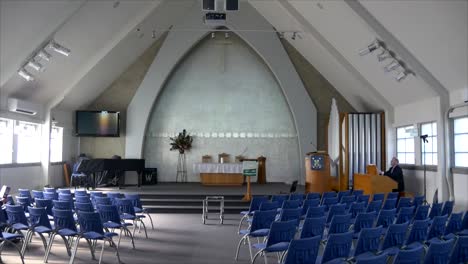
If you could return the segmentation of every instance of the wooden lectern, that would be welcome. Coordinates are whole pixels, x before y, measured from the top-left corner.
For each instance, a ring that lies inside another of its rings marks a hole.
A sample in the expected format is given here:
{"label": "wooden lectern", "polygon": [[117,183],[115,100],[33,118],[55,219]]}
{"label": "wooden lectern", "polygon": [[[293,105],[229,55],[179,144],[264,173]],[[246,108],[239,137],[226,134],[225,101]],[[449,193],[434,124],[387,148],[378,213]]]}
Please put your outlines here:
{"label": "wooden lectern", "polygon": [[388,176],[378,175],[376,165],[367,165],[367,174],[354,174],[354,189],[363,190],[365,195],[366,194],[385,193],[392,192],[393,189],[397,189],[399,184]]}
{"label": "wooden lectern", "polygon": [[306,193],[311,192],[316,192],[321,193],[329,191],[330,166],[330,162],[328,154],[324,153],[311,153],[306,156],[305,160],[306,176],[305,187]]}

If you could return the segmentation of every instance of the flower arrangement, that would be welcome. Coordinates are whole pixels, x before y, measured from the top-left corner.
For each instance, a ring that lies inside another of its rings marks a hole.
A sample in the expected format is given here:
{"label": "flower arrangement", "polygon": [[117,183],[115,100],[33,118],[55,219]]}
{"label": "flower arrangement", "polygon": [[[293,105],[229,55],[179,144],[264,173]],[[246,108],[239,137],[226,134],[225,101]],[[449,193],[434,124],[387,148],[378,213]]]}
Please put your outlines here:
{"label": "flower arrangement", "polygon": [[170,144],[171,146],[170,151],[177,150],[178,150],[180,154],[184,154],[186,150],[187,151],[191,149],[193,140],[193,137],[188,134],[184,128],[183,131],[176,136],[177,137],[172,137],[170,138],[171,142]]}

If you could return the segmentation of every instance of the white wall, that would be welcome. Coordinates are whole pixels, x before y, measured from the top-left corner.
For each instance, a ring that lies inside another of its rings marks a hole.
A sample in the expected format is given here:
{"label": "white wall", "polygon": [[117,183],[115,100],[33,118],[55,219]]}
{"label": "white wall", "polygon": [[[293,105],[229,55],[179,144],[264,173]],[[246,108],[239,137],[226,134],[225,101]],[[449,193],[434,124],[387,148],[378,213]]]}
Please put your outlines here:
{"label": "white wall", "polygon": [[11,187],[11,192],[16,192],[18,188],[26,188],[31,189],[42,188],[44,185],[44,178],[42,174],[41,166],[36,166],[21,167],[7,168],[0,168],[0,186],[5,185]]}

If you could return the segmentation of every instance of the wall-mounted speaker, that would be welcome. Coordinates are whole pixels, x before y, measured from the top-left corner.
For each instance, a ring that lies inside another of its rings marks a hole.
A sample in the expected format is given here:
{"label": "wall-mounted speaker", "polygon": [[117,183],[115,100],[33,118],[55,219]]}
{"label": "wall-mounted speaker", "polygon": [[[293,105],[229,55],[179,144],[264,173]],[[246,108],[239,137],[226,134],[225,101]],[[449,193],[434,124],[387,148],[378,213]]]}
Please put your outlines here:
{"label": "wall-mounted speaker", "polygon": [[239,9],[239,0],[225,0],[225,10],[228,11],[238,11]]}
{"label": "wall-mounted speaker", "polygon": [[205,11],[215,11],[215,4],[216,0],[202,0],[202,10]]}

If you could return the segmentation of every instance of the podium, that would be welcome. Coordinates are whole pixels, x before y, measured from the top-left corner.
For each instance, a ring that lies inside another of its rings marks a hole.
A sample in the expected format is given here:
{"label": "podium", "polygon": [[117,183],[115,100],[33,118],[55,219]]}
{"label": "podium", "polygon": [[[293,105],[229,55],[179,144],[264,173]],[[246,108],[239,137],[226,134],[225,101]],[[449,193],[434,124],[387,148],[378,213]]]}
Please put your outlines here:
{"label": "podium", "polygon": [[329,191],[330,166],[330,162],[328,154],[324,153],[311,153],[306,156],[305,161],[306,174],[305,189],[306,193],[313,192],[321,193]]}
{"label": "podium", "polygon": [[365,195],[366,194],[385,193],[392,192],[393,189],[397,189],[398,185],[396,181],[387,176],[382,175],[378,175],[375,165],[367,165],[367,174],[354,174],[354,189],[363,190]]}

